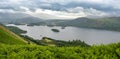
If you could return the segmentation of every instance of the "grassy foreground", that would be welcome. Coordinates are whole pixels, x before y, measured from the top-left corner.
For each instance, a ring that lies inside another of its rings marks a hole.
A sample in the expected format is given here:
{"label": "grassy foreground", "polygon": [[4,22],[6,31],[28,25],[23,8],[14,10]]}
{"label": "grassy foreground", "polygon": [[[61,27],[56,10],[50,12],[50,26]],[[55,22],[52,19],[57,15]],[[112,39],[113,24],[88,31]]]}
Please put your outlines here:
{"label": "grassy foreground", "polygon": [[4,27],[5,26],[0,25],[0,43],[9,44],[27,44],[27,41],[26,41],[22,38],[10,31]]}
{"label": "grassy foreground", "polygon": [[120,57],[120,43],[114,43],[116,44],[104,45],[97,46],[87,47],[54,47],[46,46],[30,45],[12,45],[0,44],[0,59],[119,59]]}

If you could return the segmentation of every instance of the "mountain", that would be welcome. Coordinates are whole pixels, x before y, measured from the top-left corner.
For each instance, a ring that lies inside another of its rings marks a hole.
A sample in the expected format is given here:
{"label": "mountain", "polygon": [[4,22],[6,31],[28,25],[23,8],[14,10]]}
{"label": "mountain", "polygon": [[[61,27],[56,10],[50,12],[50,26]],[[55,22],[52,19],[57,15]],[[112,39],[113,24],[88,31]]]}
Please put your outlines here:
{"label": "mountain", "polygon": [[60,26],[64,27],[69,26],[78,27],[87,28],[100,29],[109,30],[120,31],[120,17],[112,17],[98,18],[89,18],[81,17],[83,18],[78,18],[71,20],[52,20],[41,22],[36,23],[32,23],[32,25],[42,25],[55,26]]}
{"label": "mountain", "polygon": [[3,23],[17,23],[15,22],[20,23],[31,23],[40,22],[42,20],[40,18],[34,17],[30,15],[23,13],[0,13],[0,22]]}
{"label": "mountain", "polygon": [[36,17],[28,16],[30,17],[26,17],[24,18],[18,19],[15,21],[12,22],[18,24],[19,22],[19,24],[23,23],[27,23],[27,24],[31,23],[35,23],[43,21],[42,19]]}
{"label": "mountain", "polygon": [[98,18],[94,19],[86,18],[78,18],[74,20],[66,21],[67,22],[58,23],[58,25],[63,26],[71,26],[78,27],[89,28],[100,29],[111,30],[120,31],[119,28],[120,30],[120,17],[111,17],[107,18]]}
{"label": "mountain", "polygon": [[5,26],[0,25],[0,43],[5,44],[26,44],[28,42],[26,41],[22,38],[10,31],[4,27]]}

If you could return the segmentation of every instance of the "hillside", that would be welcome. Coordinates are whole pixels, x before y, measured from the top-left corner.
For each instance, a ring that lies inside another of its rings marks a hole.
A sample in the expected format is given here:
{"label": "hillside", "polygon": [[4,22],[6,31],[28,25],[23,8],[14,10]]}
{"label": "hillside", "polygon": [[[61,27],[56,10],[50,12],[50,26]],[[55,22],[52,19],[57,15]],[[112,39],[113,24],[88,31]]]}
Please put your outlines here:
{"label": "hillside", "polygon": [[47,21],[36,23],[31,24],[34,25],[43,25],[56,26],[64,26],[62,27],[67,26],[80,27],[85,28],[89,28],[98,29],[111,30],[116,31],[120,31],[120,17],[110,17],[102,18],[98,18],[94,19],[88,18],[82,17],[84,18],[79,18],[71,20],[65,20],[67,21],[63,20],[59,21],[61,20],[56,20],[52,21],[54,20],[48,21]]}
{"label": "hillside", "polygon": [[26,23],[34,23],[42,21],[42,19],[35,17],[32,16],[27,14],[21,13],[0,13],[0,23],[4,23],[2,24],[7,23],[11,23],[20,24],[23,23],[21,24]]}
{"label": "hillside", "polygon": [[5,45],[1,44],[0,47],[1,47],[0,50],[0,58],[3,59],[119,59],[120,57],[120,43],[114,43],[116,44],[104,45],[97,46],[87,47],[55,47],[45,46],[29,45]]}
{"label": "hillside", "polygon": [[0,26],[0,43],[7,44],[26,44],[27,42],[17,35],[7,29],[1,25]]}
{"label": "hillside", "polygon": [[17,20],[12,23],[18,24],[25,23],[29,24],[30,23],[35,23],[43,21],[42,19],[36,17],[31,16],[27,17],[18,19],[15,19]]}
{"label": "hillside", "polygon": [[[81,46],[78,44],[84,44],[82,43],[86,44],[84,42],[74,41],[72,43],[72,41],[67,42],[54,40],[49,38],[45,37],[40,41],[41,40],[38,40],[41,45],[45,45],[44,46],[36,45],[31,45],[33,44],[28,45],[26,44],[24,40],[15,34],[8,30],[4,27],[1,24],[0,26],[0,58],[3,59],[119,59],[120,57],[120,43],[116,43],[107,45],[101,45],[97,46],[93,45],[94,46],[81,45]],[[62,45],[66,45],[65,46],[61,46],[61,44],[62,42]],[[59,46],[54,46],[56,45],[55,44],[60,46],[58,47]],[[60,44],[56,43],[59,42]],[[24,45],[25,43],[26,45]],[[18,45],[19,44],[21,45]]]}
{"label": "hillside", "polygon": [[113,17],[115,18],[112,17],[110,18],[100,18],[96,19],[82,18],[78,18],[74,20],[67,21],[65,22],[59,23],[56,25],[63,26],[71,26],[78,27],[89,28],[100,29],[109,30],[120,31],[119,28],[120,30],[120,18],[118,17]]}

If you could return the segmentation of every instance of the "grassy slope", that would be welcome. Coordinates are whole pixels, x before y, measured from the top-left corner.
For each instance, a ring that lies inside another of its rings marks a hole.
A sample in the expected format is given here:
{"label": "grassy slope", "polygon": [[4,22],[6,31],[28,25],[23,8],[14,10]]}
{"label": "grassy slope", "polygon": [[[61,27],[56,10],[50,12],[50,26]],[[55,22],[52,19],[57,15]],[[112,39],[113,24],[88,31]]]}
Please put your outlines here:
{"label": "grassy slope", "polygon": [[[0,26],[0,58],[3,59],[119,59],[120,57],[120,43],[107,45],[94,46],[90,47],[55,47],[45,46],[29,45],[16,45],[19,44],[24,44],[27,42],[25,41],[20,37],[8,30],[2,26]],[[44,40],[49,43],[50,42],[52,41],[50,40]],[[15,44],[13,45],[5,45],[7,44]],[[2,44],[3,43],[5,44]]]}
{"label": "grassy slope", "polygon": [[117,43],[113,44],[107,45],[94,46],[90,47],[55,47],[45,46],[29,45],[7,45],[1,44],[0,47],[1,47],[0,50],[0,58],[3,59],[119,59],[120,57],[120,43],[115,44]]}
{"label": "grassy slope", "polygon": [[7,44],[26,44],[27,42],[20,37],[15,34],[12,32],[8,30],[4,27],[0,25],[0,43]]}

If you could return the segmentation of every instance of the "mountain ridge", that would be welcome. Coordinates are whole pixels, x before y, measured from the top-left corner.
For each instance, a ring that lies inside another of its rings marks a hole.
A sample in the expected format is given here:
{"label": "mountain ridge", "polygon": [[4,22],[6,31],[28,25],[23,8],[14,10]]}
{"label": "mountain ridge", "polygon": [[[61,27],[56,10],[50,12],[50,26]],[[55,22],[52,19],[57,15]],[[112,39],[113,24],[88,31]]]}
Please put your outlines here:
{"label": "mountain ridge", "polygon": [[[17,22],[17,23],[34,23],[34,22],[40,22],[42,19],[24,13],[0,13],[0,21],[1,23],[14,23]],[[27,20],[27,21],[24,21]],[[28,22],[29,21],[29,22]]]}

